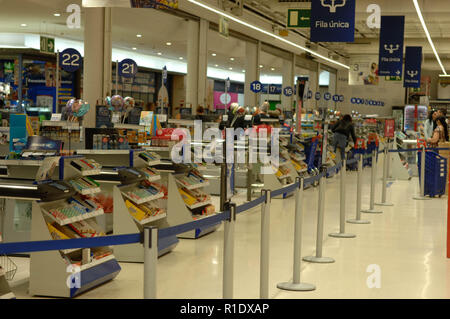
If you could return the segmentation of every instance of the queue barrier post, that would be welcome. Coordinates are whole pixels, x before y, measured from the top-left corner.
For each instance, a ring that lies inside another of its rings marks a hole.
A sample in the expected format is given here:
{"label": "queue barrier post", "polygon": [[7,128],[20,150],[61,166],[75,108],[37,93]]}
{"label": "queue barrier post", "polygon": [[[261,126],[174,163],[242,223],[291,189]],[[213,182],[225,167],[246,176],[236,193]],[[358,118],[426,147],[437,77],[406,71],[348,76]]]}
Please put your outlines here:
{"label": "queue barrier post", "polygon": [[347,220],[347,223],[356,224],[370,224],[370,221],[361,219],[361,205],[362,199],[361,201],[362,195],[362,180],[363,160],[363,156],[364,155],[360,154],[357,167],[357,190],[356,211],[356,218]]}
{"label": "queue barrier post", "polygon": [[277,288],[284,290],[295,291],[311,291],[316,289],[315,285],[307,283],[303,283],[300,281],[301,271],[301,258],[302,236],[303,213],[304,177],[296,177],[296,182],[299,186],[295,192],[295,215],[294,238],[294,253],[293,276],[293,282],[283,282],[278,284]]}
{"label": "queue barrier post", "polygon": [[340,229],[338,233],[330,233],[329,235],[330,237],[341,238],[355,238],[356,236],[355,234],[347,233],[346,234],[345,229],[346,201],[345,181],[346,177],[346,161],[345,156],[342,161],[342,165],[340,175]]}
{"label": "queue barrier post", "polygon": [[375,205],[382,206],[393,206],[393,204],[392,203],[388,203],[386,198],[387,194],[387,179],[388,171],[389,151],[389,143],[387,143],[384,149],[383,171],[382,186],[382,198],[381,202],[377,203],[375,203]]}
{"label": "queue barrier post", "polygon": [[157,270],[158,248],[158,230],[154,225],[149,227],[144,227],[143,235],[144,237],[143,243],[144,245],[144,299],[156,299],[157,295]]}
{"label": "queue barrier post", "polygon": [[316,256],[308,256],[303,258],[304,261],[315,263],[332,263],[336,261],[330,257],[322,257],[323,243],[324,216],[325,196],[326,172],[327,170],[325,166],[322,166],[322,172],[320,176],[319,183],[319,192],[318,215],[317,228],[316,251]]}
{"label": "queue barrier post", "polygon": [[420,175],[421,173],[420,184],[420,194],[413,197],[414,200],[431,200],[431,198],[425,196],[425,168],[426,164],[425,162],[426,160],[425,145],[422,145],[421,154],[421,170]]}
{"label": "queue barrier post", "polygon": [[234,275],[234,250],[235,238],[234,234],[236,217],[236,203],[229,203],[230,219],[224,221],[224,246],[223,269],[223,299],[233,299]]}
{"label": "queue barrier post", "polygon": [[377,152],[375,148],[372,153],[372,160],[371,175],[370,196],[370,204],[369,209],[363,210],[362,211],[363,213],[376,214],[381,214],[382,212],[383,211],[376,210],[374,206],[375,196],[375,189],[377,166]]}
{"label": "queue barrier post", "polygon": [[265,200],[261,207],[261,229],[260,264],[260,299],[269,299],[269,264],[270,230],[270,217],[271,195],[271,191],[267,189],[261,190],[265,197]]}

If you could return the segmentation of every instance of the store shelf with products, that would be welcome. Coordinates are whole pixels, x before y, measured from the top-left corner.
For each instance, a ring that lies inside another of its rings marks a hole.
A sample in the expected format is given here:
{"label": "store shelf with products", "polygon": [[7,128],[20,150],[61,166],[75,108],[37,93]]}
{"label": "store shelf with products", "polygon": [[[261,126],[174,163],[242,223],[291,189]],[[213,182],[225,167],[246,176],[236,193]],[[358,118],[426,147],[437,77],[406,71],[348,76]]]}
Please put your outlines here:
{"label": "store shelf with products", "polygon": [[[83,174],[92,173],[101,169],[100,165],[91,160],[76,156],[78,157],[62,157],[59,162],[61,179],[65,181],[54,182],[56,189],[68,188],[64,198],[34,201],[32,205],[32,227],[31,240],[35,241],[93,237],[104,236],[105,232],[98,224],[96,218],[104,213],[103,206],[97,202],[96,198],[86,195],[82,195],[72,188],[73,182],[83,180]],[[110,247],[93,247],[95,248],[71,249],[57,251],[35,252],[31,253],[30,272],[30,282],[29,291],[31,295],[62,297],[74,297],[88,290],[115,278],[121,269]],[[79,286],[67,285],[69,267],[73,277],[73,282],[79,278]]]}
{"label": "store shelf with products", "polygon": [[[114,185],[112,190],[114,210],[113,213],[113,230],[114,234],[125,234],[139,232],[143,231],[143,227],[148,226],[154,226],[160,229],[169,227],[167,220],[168,213],[167,206],[168,197],[166,184],[163,180],[159,170],[152,166],[161,164],[159,155],[155,153],[150,153],[144,150],[130,150],[127,159],[130,167],[119,169],[118,173],[120,181],[120,185]],[[117,259],[124,262],[143,262],[144,258],[141,244],[129,244],[115,247],[114,253]],[[161,256],[171,251],[180,242],[176,236],[169,236],[158,241],[158,255]],[[138,190],[141,192],[151,192],[151,195],[140,200],[128,193]]]}
{"label": "store shelf with products", "polygon": [[[167,211],[168,217],[168,221],[170,225],[176,225],[189,222],[204,217],[215,215],[215,208],[212,204],[211,196],[204,187],[197,187],[193,189],[187,189],[184,184],[179,182],[181,178],[187,177],[195,175],[195,185],[199,185],[197,178],[201,179],[203,184],[209,181],[202,176],[198,170],[190,165],[184,164],[178,164],[174,169],[174,173],[170,173],[166,174],[168,185],[168,198],[169,198]],[[179,235],[180,238],[198,238],[215,230],[220,226],[220,222],[207,228],[199,228]]]}

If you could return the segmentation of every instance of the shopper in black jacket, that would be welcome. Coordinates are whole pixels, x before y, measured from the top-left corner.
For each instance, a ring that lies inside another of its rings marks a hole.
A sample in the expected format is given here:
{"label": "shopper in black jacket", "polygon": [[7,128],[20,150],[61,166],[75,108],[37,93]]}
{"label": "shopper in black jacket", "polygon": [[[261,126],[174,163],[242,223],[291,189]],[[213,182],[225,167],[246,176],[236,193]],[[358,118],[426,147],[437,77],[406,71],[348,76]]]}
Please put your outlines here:
{"label": "shopper in black jacket", "polygon": [[343,116],[343,118],[333,125],[331,129],[334,134],[333,146],[336,153],[338,146],[340,150],[341,159],[345,158],[345,150],[349,142],[350,134],[354,143],[356,143],[356,136],[354,127],[352,123],[352,117],[348,114]]}

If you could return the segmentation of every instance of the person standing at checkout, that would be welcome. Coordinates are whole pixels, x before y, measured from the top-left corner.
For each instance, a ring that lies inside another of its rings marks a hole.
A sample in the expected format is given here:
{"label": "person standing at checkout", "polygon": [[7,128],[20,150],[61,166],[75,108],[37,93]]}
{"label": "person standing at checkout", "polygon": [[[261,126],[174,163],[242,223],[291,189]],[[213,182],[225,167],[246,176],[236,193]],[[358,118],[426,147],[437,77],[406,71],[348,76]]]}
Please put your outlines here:
{"label": "person standing at checkout", "polygon": [[350,134],[354,143],[356,143],[356,137],[355,130],[354,126],[352,122],[352,117],[346,113],[338,122],[333,125],[331,129],[334,134],[333,146],[336,153],[338,147],[340,150],[339,155],[341,160],[345,158],[345,150],[349,143]]}

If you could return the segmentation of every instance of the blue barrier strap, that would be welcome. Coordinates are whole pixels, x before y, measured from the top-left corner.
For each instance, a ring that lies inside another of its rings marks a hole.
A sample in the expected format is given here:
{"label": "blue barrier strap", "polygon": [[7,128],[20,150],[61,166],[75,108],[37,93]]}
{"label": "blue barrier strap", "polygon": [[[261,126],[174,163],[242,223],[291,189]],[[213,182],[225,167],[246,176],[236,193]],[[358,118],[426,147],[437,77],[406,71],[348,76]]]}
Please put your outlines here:
{"label": "blue barrier strap", "polygon": [[103,247],[104,246],[122,245],[140,242],[141,238],[140,232],[135,234],[116,235],[108,236],[104,236],[88,238],[65,239],[59,240],[54,240],[21,242],[5,243],[0,244],[0,254],[11,254],[29,252],[60,250],[83,248]]}
{"label": "blue barrier strap", "polygon": [[271,198],[273,198],[283,194],[287,194],[292,192],[296,190],[295,189],[299,187],[297,183],[293,183],[293,184],[287,186],[283,188],[277,190],[271,191]]}
{"label": "blue barrier strap", "polygon": [[244,212],[257,206],[265,202],[266,197],[264,196],[262,196],[254,200],[241,205],[236,207],[236,214],[238,214]]}
{"label": "blue barrier strap", "polygon": [[230,214],[229,210],[224,212],[221,212],[209,217],[204,218],[183,224],[161,229],[159,229],[158,234],[159,239],[176,235],[189,231],[199,228],[207,228],[215,225],[221,222],[230,218]]}
{"label": "blue barrier strap", "polygon": [[[389,152],[393,153],[408,152],[413,152],[420,151],[423,149],[421,148],[413,148],[409,149],[404,149],[390,150]],[[433,151],[446,150],[450,150],[450,148],[427,148],[424,150],[429,151]]]}
{"label": "blue barrier strap", "polygon": [[304,188],[305,188],[312,185],[314,181],[312,176],[311,178],[310,176],[310,178],[304,179]]}
{"label": "blue barrier strap", "polygon": [[355,164],[359,161],[357,159],[353,159],[349,160],[346,162],[348,166],[349,165]]}

